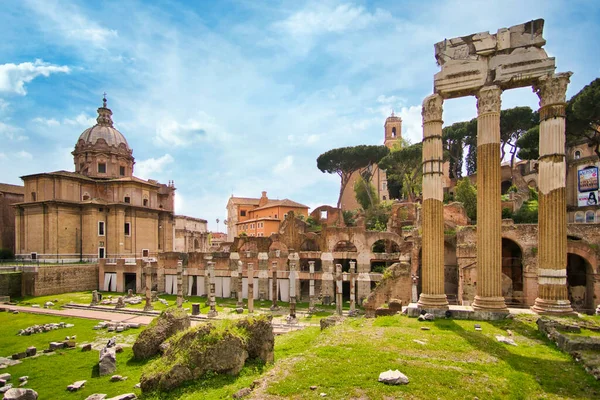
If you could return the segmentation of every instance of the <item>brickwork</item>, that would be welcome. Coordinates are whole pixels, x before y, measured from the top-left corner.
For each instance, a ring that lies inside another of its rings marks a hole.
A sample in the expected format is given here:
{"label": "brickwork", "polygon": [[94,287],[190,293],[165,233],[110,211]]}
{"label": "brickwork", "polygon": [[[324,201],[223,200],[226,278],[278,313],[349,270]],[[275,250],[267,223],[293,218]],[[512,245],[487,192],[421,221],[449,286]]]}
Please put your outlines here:
{"label": "brickwork", "polygon": [[21,272],[2,272],[0,275],[0,296],[9,296],[12,298],[21,296],[22,274]]}
{"label": "brickwork", "polygon": [[51,295],[79,291],[89,291],[98,289],[98,264],[88,264],[86,265],[76,265],[40,266],[23,267],[22,290],[24,296],[38,296]]}

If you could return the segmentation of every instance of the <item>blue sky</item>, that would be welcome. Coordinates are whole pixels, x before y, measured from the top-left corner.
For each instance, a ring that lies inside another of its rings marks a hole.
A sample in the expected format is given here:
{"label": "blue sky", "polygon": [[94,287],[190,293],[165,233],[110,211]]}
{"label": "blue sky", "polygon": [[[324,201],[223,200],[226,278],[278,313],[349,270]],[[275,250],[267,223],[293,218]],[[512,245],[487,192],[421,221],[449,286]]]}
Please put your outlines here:
{"label": "blue sky", "polygon": [[[383,143],[383,122],[393,108],[403,119],[403,135],[414,142],[421,138],[421,100],[431,93],[436,66],[432,44],[447,38],[507,27],[538,18],[545,18],[546,51],[556,58],[557,72],[574,71],[567,98],[600,75],[600,2],[592,1],[327,1],[138,1],[6,0],[0,10],[0,176],[0,182],[21,184],[20,176],[37,172],[74,169],[71,153],[80,133],[95,123],[96,111],[106,90],[116,127],[126,136],[136,159],[134,175],[166,182],[173,179],[177,188],[176,213],[208,219],[210,230],[217,230],[215,219],[225,220],[228,196],[258,197],[263,189],[272,198],[289,198],[312,207],[337,203],[339,177],[323,174],[315,167],[318,154],[335,147]],[[447,124],[476,117],[475,98],[446,101],[444,119]],[[536,109],[538,97],[528,88],[503,93],[503,109],[524,104]]]}

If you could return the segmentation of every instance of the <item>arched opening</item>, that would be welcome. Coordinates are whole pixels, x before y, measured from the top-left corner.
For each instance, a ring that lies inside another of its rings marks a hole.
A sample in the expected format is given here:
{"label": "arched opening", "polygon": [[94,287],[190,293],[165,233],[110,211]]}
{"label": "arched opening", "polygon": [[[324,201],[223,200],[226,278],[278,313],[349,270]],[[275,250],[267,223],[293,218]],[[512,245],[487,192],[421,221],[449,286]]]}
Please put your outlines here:
{"label": "arched opening", "polygon": [[585,214],[585,222],[588,223],[595,223],[595,212],[591,210],[587,210]]}
{"label": "arched opening", "polygon": [[575,213],[575,223],[584,223],[585,221],[585,214],[582,212],[580,211]]}
{"label": "arched opening", "polygon": [[594,313],[593,302],[593,272],[590,263],[582,257],[576,254],[567,253],[567,283],[569,299],[574,310],[581,312]]}
{"label": "arched opening", "polygon": [[396,127],[392,127],[391,136],[392,138],[396,138],[397,134],[396,129]]}
{"label": "arched opening", "polygon": [[196,251],[200,248],[200,245],[198,239],[194,239],[194,246],[193,250]]}
{"label": "arched opening", "polygon": [[511,186],[512,186],[512,182],[509,180],[504,180],[506,181],[502,181],[501,186],[501,194],[506,194]]}
{"label": "arched opening", "polygon": [[578,150],[577,149],[574,153],[574,158],[576,159],[580,159],[581,157],[581,152]]}
{"label": "arched opening", "polygon": [[352,242],[344,240],[342,240],[337,243],[334,247],[333,252],[357,252],[357,248],[356,247]]}
{"label": "arched opening", "polygon": [[523,284],[523,275],[522,250],[516,242],[506,238],[502,238],[502,293],[507,305],[524,305]]}
{"label": "arched opening", "polygon": [[301,244],[300,249],[300,251],[320,251],[320,248],[316,240],[312,239],[307,239]]}
{"label": "arched opening", "polygon": [[371,249],[373,253],[400,253],[400,246],[395,242],[391,240],[387,239],[380,239],[373,244]]}

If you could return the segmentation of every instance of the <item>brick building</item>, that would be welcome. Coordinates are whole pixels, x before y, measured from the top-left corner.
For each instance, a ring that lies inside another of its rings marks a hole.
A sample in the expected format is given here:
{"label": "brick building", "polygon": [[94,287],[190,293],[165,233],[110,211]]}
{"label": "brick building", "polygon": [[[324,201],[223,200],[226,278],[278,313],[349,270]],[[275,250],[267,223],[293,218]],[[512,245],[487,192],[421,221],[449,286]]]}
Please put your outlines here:
{"label": "brick building", "polygon": [[83,132],[78,139],[73,152],[75,172],[65,171],[47,172],[23,176],[25,197],[22,202],[15,204],[15,220],[16,256],[23,258],[72,261],[102,259],[154,257],[160,252],[173,250],[174,230],[174,200],[175,188],[172,182],[161,184],[154,180],[144,180],[133,176],[134,162],[133,152],[124,136],[113,126],[112,111],[107,108],[105,98],[103,106],[98,109],[97,124]]}
{"label": "brick building", "polygon": [[0,249],[7,249],[14,253],[15,251],[15,213],[12,204],[23,202],[24,198],[24,187],[22,186],[7,184],[0,184]]}

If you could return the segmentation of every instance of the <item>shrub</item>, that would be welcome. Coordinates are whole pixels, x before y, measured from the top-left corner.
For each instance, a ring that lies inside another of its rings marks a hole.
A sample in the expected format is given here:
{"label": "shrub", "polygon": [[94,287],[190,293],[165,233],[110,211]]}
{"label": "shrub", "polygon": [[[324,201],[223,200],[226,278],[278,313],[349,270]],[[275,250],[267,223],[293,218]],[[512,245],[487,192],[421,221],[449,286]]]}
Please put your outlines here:
{"label": "shrub", "polygon": [[502,217],[503,219],[507,219],[512,218],[513,214],[511,209],[509,208],[503,208],[502,211]]}
{"label": "shrub", "polygon": [[375,205],[367,210],[365,213],[365,224],[367,230],[376,231],[386,231],[388,222],[391,214],[391,203],[386,202],[382,202],[382,203]]}
{"label": "shrub", "polygon": [[345,210],[344,212],[343,210],[343,219],[346,226],[356,226],[356,219],[357,213],[354,211],[349,210]]}
{"label": "shrub", "polygon": [[462,178],[458,183],[456,187],[456,200],[462,203],[465,208],[468,217],[473,221],[475,221],[477,217],[477,190],[475,186],[471,182],[468,178]]}

